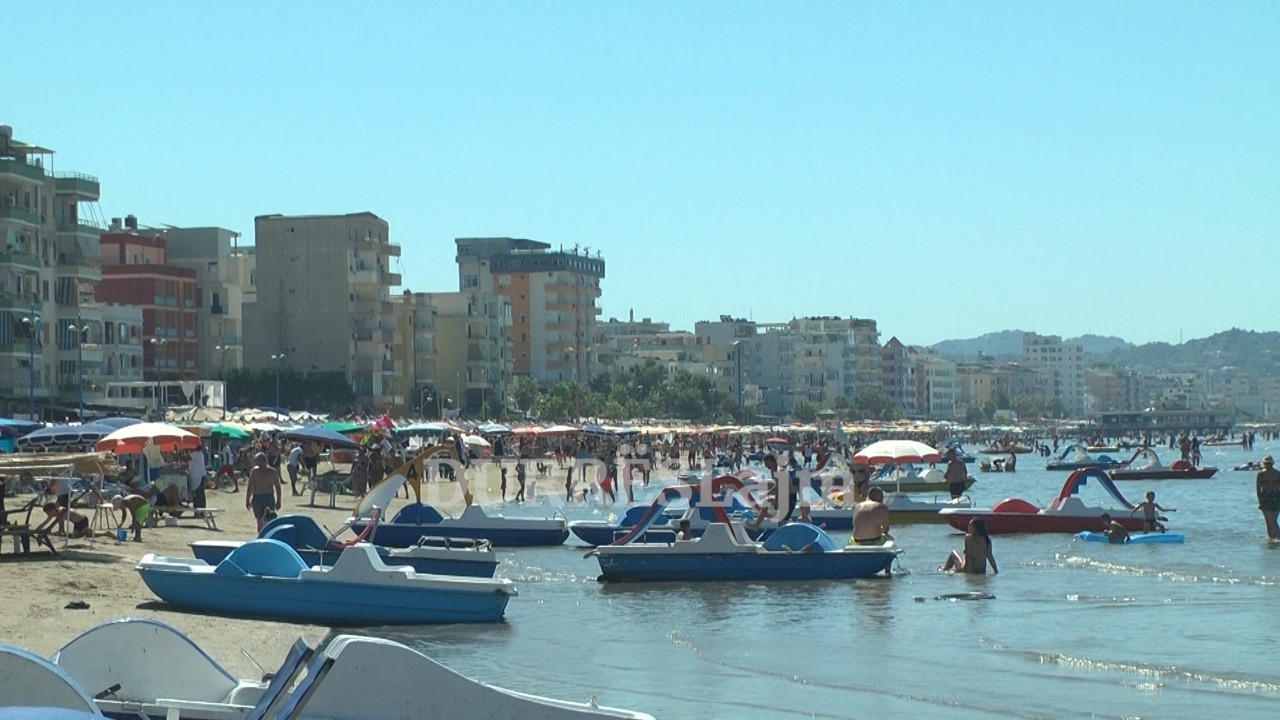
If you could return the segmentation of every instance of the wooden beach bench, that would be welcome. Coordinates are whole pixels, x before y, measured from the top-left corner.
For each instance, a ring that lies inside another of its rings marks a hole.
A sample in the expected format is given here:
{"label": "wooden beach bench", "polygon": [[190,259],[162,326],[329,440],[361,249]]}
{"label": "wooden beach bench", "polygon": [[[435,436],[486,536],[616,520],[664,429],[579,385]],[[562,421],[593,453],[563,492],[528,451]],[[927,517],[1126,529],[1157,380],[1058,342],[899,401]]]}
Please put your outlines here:
{"label": "wooden beach bench", "polygon": [[159,506],[153,506],[151,512],[148,516],[146,523],[148,527],[153,528],[158,526],[162,515],[172,518],[176,521],[191,519],[202,520],[210,530],[218,530],[216,517],[226,511],[222,508],[207,508],[196,509],[184,506],[175,507]]}

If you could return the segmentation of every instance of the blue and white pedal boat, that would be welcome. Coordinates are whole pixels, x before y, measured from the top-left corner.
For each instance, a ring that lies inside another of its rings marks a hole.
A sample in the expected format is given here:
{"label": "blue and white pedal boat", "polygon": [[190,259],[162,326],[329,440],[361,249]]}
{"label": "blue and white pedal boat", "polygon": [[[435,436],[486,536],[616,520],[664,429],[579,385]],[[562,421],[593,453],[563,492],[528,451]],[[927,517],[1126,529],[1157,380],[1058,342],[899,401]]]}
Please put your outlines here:
{"label": "blue and white pedal boat", "polygon": [[171,558],[147,553],[135,568],[149,589],[164,601],[182,607],[239,616],[264,617],[338,625],[389,625],[498,622],[502,618],[509,600],[517,592],[509,580],[419,574],[407,567],[385,565],[374,546],[362,542],[346,549],[332,567],[307,566],[292,548],[278,540],[260,539],[243,544],[215,566],[199,559]]}
{"label": "blue and white pedal boat", "polygon": [[631,543],[597,547],[593,552],[601,569],[601,580],[627,582],[769,581],[839,580],[869,578],[881,574],[888,575],[894,560],[901,551],[891,541],[883,545],[839,547],[831,537],[817,527],[802,523],[791,523],[776,529],[763,544],[751,541],[740,521],[712,524],[700,538],[669,543]]}
{"label": "blue and white pedal boat", "polygon": [[[418,573],[492,578],[499,561],[487,541],[423,536],[412,546],[404,548],[386,548],[378,545],[377,527],[373,527],[368,537],[382,561],[389,566],[408,566]],[[347,544],[338,542],[324,532],[312,517],[304,515],[285,515],[268,522],[259,534],[259,539],[276,539],[293,548],[307,566],[332,566]],[[190,543],[193,556],[215,566],[245,543],[238,541],[204,540]]]}

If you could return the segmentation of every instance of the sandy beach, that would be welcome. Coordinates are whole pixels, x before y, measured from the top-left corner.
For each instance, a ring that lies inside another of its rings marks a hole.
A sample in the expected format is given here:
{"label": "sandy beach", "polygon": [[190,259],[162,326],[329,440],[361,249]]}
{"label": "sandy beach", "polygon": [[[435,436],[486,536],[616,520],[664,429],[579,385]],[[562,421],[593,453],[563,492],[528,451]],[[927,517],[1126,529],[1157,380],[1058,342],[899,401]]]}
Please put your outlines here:
{"label": "sandy beach", "polygon": [[[63,550],[63,538],[55,538],[56,555],[35,547],[29,555],[15,555],[8,539],[0,550],[0,581],[7,597],[0,615],[0,641],[48,656],[81,632],[100,623],[124,617],[158,618],[180,629],[238,677],[255,678],[263,672],[245,656],[245,652],[270,672],[276,668],[293,640],[302,637],[313,644],[322,639],[330,629],[314,625],[227,618],[182,611],[160,602],[146,587],[133,568],[146,553],[191,558],[190,542],[201,540],[249,540],[256,536],[256,522],[245,506],[243,481],[239,494],[216,489],[208,491],[208,507],[225,509],[217,518],[218,531],[207,529],[203,523],[188,518],[177,525],[144,529],[142,542],[117,543],[112,532],[101,533],[92,539],[71,539]],[[309,506],[310,494],[291,498],[287,480],[284,484],[284,506],[280,514],[301,513],[313,516],[322,526],[335,531],[351,513],[354,497],[339,495],[336,509],[328,508],[328,495],[317,495],[317,507]],[[462,507],[456,483],[424,485],[424,501],[456,514]],[[496,491],[498,472],[493,466],[470,470],[467,475],[479,474],[476,491],[481,502],[491,486]],[[17,520],[14,511],[32,498],[20,495],[8,499],[11,522]],[[89,604],[88,609],[66,609],[74,600]],[[389,508],[388,517],[407,501],[401,497]],[[92,518],[94,509],[79,507],[75,510]],[[33,525],[44,519],[38,508],[32,516]],[[115,529],[115,518],[108,525]]]}

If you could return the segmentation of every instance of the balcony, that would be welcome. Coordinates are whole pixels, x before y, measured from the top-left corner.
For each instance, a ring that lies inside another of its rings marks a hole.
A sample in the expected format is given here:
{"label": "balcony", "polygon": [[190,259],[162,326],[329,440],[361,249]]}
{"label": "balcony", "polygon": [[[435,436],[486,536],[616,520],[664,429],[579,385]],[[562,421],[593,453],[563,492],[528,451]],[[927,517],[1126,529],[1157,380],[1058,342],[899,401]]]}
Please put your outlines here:
{"label": "balcony", "polygon": [[100,184],[98,178],[86,174],[71,172],[60,172],[54,174],[55,182],[55,192],[73,194],[86,201],[98,201],[100,196]]}
{"label": "balcony", "polygon": [[40,259],[34,254],[18,248],[13,248],[0,251],[0,265],[16,265],[31,269],[39,269],[41,265]]}
{"label": "balcony", "polygon": [[[27,295],[15,293],[0,293],[0,310],[12,310],[19,311],[24,315],[31,312],[31,297]],[[1,259],[0,264],[4,264]]]}
{"label": "balcony", "polygon": [[57,222],[57,232],[60,234],[70,234],[85,235],[97,239],[104,233],[105,229],[95,224],[78,220],[75,222]]}
{"label": "balcony", "polygon": [[42,167],[15,159],[4,159],[0,161],[0,177],[9,176],[16,176],[30,181],[43,182],[46,176]]}
{"label": "balcony", "polygon": [[60,253],[58,261],[58,277],[72,277],[97,283],[101,281],[101,258],[77,253]]}
{"label": "balcony", "polygon": [[39,213],[31,210],[4,205],[0,207],[0,220],[9,220],[21,223],[27,224],[33,227],[39,227],[41,224],[41,218]]}

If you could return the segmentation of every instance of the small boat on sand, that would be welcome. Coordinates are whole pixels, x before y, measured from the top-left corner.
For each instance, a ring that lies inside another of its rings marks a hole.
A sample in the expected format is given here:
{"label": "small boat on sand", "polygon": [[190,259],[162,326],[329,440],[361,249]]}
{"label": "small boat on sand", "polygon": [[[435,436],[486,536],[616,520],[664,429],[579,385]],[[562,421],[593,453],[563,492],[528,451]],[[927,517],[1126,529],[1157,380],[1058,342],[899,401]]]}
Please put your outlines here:
{"label": "small boat on sand", "polygon": [[305,620],[334,625],[390,625],[477,622],[497,622],[502,618],[509,599],[517,593],[509,580],[418,574],[408,567],[386,566],[373,546],[362,542],[345,549],[332,567],[308,567],[293,548],[277,540],[266,539],[247,542],[214,566],[202,560],[145,555],[135,568],[149,589],[165,602],[184,607],[239,616]]}
{"label": "small boat on sand", "polygon": [[[647,715],[588,702],[568,702],[513,691],[472,680],[399,643],[388,640],[342,635],[333,636],[322,646],[314,649],[298,639],[278,669],[261,680],[238,680],[175,627],[154,620],[124,619],[101,624],[78,636],[55,654],[50,669],[84,697],[78,702],[99,717],[201,720],[407,720],[421,718],[526,718],[534,720],[577,720],[614,718],[653,720]],[[0,707],[8,699],[31,700],[30,683],[9,687],[0,671]],[[94,688],[94,700],[83,688]]]}

